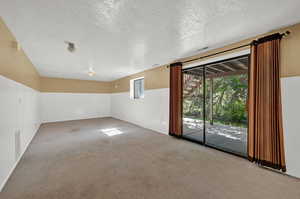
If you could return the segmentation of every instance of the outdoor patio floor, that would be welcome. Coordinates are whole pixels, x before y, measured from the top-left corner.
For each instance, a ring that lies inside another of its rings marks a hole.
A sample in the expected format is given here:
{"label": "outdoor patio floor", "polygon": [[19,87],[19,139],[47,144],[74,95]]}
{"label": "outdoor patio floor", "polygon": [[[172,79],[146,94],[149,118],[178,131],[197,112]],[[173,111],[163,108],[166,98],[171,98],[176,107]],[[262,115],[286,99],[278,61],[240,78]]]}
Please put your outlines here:
{"label": "outdoor patio floor", "polygon": [[[219,149],[240,155],[247,156],[247,128],[238,127],[220,124],[216,123],[212,125],[208,122],[206,122],[206,140],[205,144],[209,146],[215,147]],[[203,121],[198,119],[184,118],[183,121],[183,137],[197,141],[203,142],[203,131],[204,125]]]}

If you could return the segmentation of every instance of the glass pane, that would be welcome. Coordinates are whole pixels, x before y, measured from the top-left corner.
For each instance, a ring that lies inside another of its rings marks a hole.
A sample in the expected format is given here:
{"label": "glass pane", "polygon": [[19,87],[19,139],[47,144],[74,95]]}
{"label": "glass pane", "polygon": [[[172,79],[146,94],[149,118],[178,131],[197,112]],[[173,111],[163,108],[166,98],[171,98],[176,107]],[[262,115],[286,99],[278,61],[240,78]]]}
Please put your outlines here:
{"label": "glass pane", "polygon": [[136,100],[139,96],[138,89],[138,81],[136,80],[134,80],[134,97]]}
{"label": "glass pane", "polygon": [[137,79],[139,80],[134,80],[134,98],[137,99],[142,98],[144,95],[144,79]]}
{"label": "glass pane", "polygon": [[[247,117],[246,106],[248,87],[248,79],[247,70],[244,70],[235,72],[227,73],[215,75],[206,75],[206,116],[207,120],[206,125],[206,144],[226,151],[244,156],[247,156]],[[239,63],[235,61],[231,64],[232,69],[236,69],[233,64]],[[227,63],[228,67],[229,63]]]}
{"label": "glass pane", "polygon": [[197,141],[203,142],[203,132],[204,126],[203,128],[204,112],[203,108],[204,100],[203,102],[204,97],[203,88],[203,71],[198,68],[183,72],[183,137]]}
{"label": "glass pane", "polygon": [[144,79],[141,79],[140,83],[141,81],[140,92],[140,97],[143,98],[144,96]]}

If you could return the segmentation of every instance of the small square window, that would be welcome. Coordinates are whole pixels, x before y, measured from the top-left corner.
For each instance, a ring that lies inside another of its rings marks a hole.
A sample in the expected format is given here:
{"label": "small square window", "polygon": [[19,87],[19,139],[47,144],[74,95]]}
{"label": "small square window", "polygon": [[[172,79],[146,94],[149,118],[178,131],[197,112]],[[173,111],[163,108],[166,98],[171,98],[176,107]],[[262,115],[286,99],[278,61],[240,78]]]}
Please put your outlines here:
{"label": "small square window", "polygon": [[132,96],[131,98],[135,99],[139,99],[144,98],[144,78],[140,78],[136,79],[130,81],[132,82],[131,91]]}

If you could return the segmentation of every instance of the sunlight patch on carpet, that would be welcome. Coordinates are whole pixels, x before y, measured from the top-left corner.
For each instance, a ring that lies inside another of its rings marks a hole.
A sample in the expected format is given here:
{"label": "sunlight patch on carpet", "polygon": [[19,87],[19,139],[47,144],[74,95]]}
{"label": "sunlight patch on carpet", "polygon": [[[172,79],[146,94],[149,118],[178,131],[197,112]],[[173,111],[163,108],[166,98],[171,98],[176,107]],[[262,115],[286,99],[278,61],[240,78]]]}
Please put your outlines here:
{"label": "sunlight patch on carpet", "polygon": [[107,129],[102,129],[101,131],[106,135],[110,137],[113,136],[123,134],[123,132],[115,128],[109,128]]}

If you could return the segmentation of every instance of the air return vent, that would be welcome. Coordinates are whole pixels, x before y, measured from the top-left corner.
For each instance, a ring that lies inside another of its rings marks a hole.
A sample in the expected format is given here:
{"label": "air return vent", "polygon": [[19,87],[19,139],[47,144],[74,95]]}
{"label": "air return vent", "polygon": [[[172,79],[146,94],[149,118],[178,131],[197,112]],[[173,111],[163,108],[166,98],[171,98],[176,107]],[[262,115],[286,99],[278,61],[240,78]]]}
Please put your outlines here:
{"label": "air return vent", "polygon": [[17,130],[15,133],[15,159],[17,162],[21,154],[21,135],[20,130]]}

